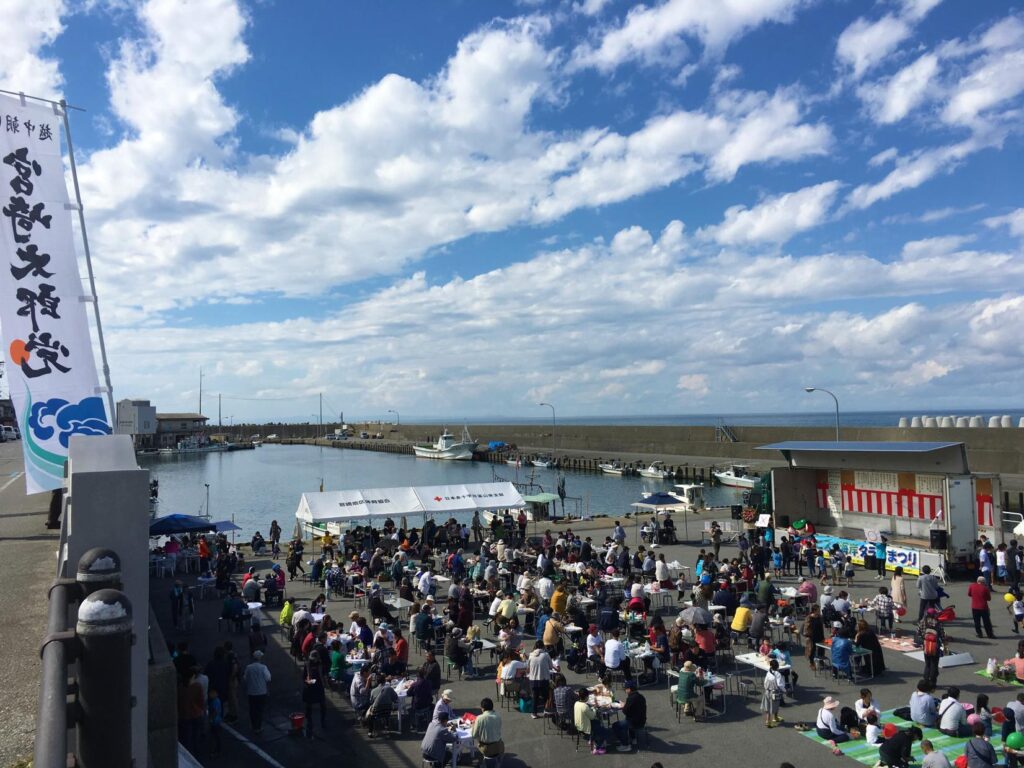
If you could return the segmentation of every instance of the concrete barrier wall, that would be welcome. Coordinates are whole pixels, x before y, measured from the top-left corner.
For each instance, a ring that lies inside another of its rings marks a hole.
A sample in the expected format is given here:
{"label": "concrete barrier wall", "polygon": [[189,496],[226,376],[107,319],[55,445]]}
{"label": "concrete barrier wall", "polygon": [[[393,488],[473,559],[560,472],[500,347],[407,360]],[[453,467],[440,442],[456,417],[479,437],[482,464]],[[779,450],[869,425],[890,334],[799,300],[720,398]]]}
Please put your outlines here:
{"label": "concrete barrier wall", "polygon": [[[782,459],[778,453],[757,450],[761,445],[788,440],[834,440],[834,429],[830,427],[732,427],[738,442],[717,442],[713,426],[601,426],[558,424],[556,434],[559,453],[586,452],[612,458],[638,454],[654,458],[694,456],[779,463]],[[1024,474],[1024,429],[953,428],[905,429],[894,427],[843,427],[841,435],[843,440],[870,441],[929,441],[966,443],[972,472]],[[472,436],[483,444],[494,439],[534,451],[549,451],[551,446],[551,426],[520,424],[471,425]],[[440,434],[441,425],[403,424],[399,427],[373,424],[364,428],[371,433],[380,431],[388,441],[423,442]],[[241,427],[234,431],[240,436],[277,433],[282,439],[314,437],[318,431],[317,425],[266,425],[261,427]],[[453,433],[462,428],[451,425]],[[364,426],[354,425],[358,432]]]}

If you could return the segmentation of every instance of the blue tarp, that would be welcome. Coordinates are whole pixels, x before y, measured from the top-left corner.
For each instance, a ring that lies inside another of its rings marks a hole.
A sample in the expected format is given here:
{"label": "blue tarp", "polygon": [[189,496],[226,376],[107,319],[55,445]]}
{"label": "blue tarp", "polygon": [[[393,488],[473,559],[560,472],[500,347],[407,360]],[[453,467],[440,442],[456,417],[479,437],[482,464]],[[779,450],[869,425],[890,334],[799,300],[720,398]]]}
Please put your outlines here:
{"label": "blue tarp", "polygon": [[506,443],[503,441],[492,441],[488,443],[488,450],[493,451],[500,450],[506,446]]}

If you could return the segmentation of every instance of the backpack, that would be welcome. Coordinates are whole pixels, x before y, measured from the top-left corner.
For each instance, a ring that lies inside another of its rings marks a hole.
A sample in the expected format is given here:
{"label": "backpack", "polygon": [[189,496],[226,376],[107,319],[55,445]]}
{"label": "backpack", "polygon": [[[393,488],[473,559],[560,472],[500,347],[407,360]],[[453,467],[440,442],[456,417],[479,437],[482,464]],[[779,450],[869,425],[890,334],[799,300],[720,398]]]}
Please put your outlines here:
{"label": "backpack", "polygon": [[927,627],[923,633],[923,651],[926,656],[939,656],[939,637],[937,629],[933,627]]}

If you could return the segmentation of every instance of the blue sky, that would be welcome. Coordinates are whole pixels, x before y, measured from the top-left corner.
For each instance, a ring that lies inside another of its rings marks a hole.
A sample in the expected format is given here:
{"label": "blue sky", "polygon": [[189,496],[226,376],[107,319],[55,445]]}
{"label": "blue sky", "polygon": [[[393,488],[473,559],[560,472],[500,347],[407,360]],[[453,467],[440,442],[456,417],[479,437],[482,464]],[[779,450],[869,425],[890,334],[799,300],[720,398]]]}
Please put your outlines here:
{"label": "blue sky", "polygon": [[643,5],[598,0],[504,3],[184,1],[49,3],[13,0],[0,11],[0,88],[68,99],[88,109],[73,121],[116,396],[151,398],[162,411],[192,407],[202,366],[208,392],[230,394],[235,419],[308,419],[320,392],[347,415],[381,419],[393,408],[408,417],[534,416],[538,400],[556,401],[565,416],[821,410],[801,389],[807,382],[834,389],[849,410],[1019,407],[1024,293],[1021,112],[1024,101],[1024,16],[1009,2],[749,0],[664,0]]}

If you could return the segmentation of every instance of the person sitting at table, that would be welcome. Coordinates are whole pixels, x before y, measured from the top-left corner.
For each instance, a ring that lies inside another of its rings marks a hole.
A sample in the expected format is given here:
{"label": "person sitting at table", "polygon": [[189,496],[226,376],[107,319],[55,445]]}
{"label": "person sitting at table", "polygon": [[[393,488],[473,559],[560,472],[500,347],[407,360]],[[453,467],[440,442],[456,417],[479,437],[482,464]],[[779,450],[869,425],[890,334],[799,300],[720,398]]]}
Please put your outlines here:
{"label": "person sitting at table", "polygon": [[265,540],[260,531],[256,531],[250,542],[251,549],[255,555],[262,555],[265,547]]}
{"label": "person sitting at table", "polygon": [[364,716],[364,721],[368,729],[368,735],[372,738],[375,734],[374,725],[381,720],[386,724],[392,712],[399,704],[397,692],[390,683],[390,679],[383,675],[377,675],[374,679],[369,699],[369,703]]}
{"label": "person sitting at table", "polygon": [[358,719],[362,719],[369,705],[370,695],[372,688],[369,668],[365,666],[355,672],[350,687],[350,701]]}
{"label": "person sitting at table", "polygon": [[851,740],[851,734],[844,730],[835,714],[835,710],[840,707],[839,701],[830,696],[826,696],[817,716],[815,727],[817,735],[828,742],[838,754],[837,745]]}
{"label": "person sitting at table", "polygon": [[461,628],[455,626],[450,632],[445,644],[445,654],[449,662],[457,669],[464,672],[466,678],[470,679],[476,676],[472,661],[469,645],[465,640]]}
{"label": "person sitting at table", "polygon": [[697,667],[693,661],[688,660],[682,665],[677,682],[675,699],[678,706],[682,708],[683,714],[690,715],[696,717],[705,715],[705,701],[702,684],[697,675]]}
{"label": "person sitting at table", "polygon": [[346,656],[346,649],[343,648],[340,640],[336,639],[330,642],[329,653],[330,666],[329,671],[329,678],[333,681],[343,684],[350,684],[352,674],[350,665]]}
{"label": "person sitting at table", "polygon": [[312,602],[309,609],[311,613],[319,614],[324,612],[326,601],[325,593],[320,593]]}
{"label": "person sitting at table", "polygon": [[589,693],[584,687],[577,691],[577,700],[574,706],[574,724],[579,734],[587,739],[592,748],[592,754],[596,755],[605,754],[606,734],[595,709],[588,702]]}
{"label": "person sitting at table", "polygon": [[662,543],[666,543],[673,544],[677,543],[674,523],[670,515],[667,515],[661,527],[661,535]]}
{"label": "person sitting at table", "polygon": [[371,590],[368,602],[368,607],[371,614],[372,618],[392,624],[398,623],[390,612],[386,604],[384,603],[382,591],[378,585],[374,585]]}
{"label": "person sitting at table", "polygon": [[279,618],[279,624],[287,629],[290,635],[292,628],[291,620],[294,613],[294,598],[289,598],[284,601]]}
{"label": "person sitting at table", "polygon": [[620,629],[613,629],[610,637],[604,642],[604,666],[603,679],[607,680],[611,673],[623,669],[626,658],[624,646],[620,640]]}
{"label": "person sitting at table", "polygon": [[717,641],[715,633],[705,624],[698,624],[694,626],[693,637],[696,644],[699,650],[702,662],[706,664],[710,662],[714,657],[717,649]]}
{"label": "person sitting at table", "polygon": [[618,609],[619,603],[617,599],[613,597],[609,597],[606,602],[600,610],[598,616],[598,627],[606,636],[619,628],[620,624],[619,611]]}
{"label": "person sitting at table", "polygon": [[555,586],[550,599],[550,606],[553,613],[558,614],[564,614],[567,604],[569,595],[564,583],[561,582]]}
{"label": "person sitting at table", "polygon": [[421,744],[421,755],[424,761],[430,764],[434,768],[444,768],[447,761],[446,753],[449,745],[454,748],[459,741],[459,736],[448,728],[449,716],[443,712],[434,717],[428,726]]}
{"label": "person sitting at table", "polygon": [[242,587],[242,597],[247,602],[260,602],[261,590],[258,580],[258,576],[253,575],[253,577],[246,580]]}
{"label": "person sitting at table", "polygon": [[542,637],[542,642],[554,658],[560,658],[564,653],[564,645],[563,636],[565,633],[565,627],[560,613],[554,613],[545,621]]}
{"label": "person sitting at table", "polygon": [[871,652],[872,656],[873,675],[878,675],[885,671],[886,667],[882,647],[876,634],[871,626],[865,620],[859,619],[856,625],[856,634],[854,638],[855,645]]}
{"label": "person sitting at table", "polygon": [[831,652],[832,674],[834,679],[842,675],[853,681],[853,668],[852,664],[853,644],[848,632],[844,629],[832,638]]}
{"label": "person sitting at table", "polygon": [[746,634],[751,624],[753,613],[752,611],[753,605],[747,596],[744,595],[734,614],[730,627],[733,633],[733,637],[738,640],[740,636]]}
{"label": "person sitting at table", "polygon": [[267,577],[276,579],[278,591],[279,590],[283,592],[285,589],[286,581],[285,574],[280,565],[275,562],[271,567],[271,572]]}

